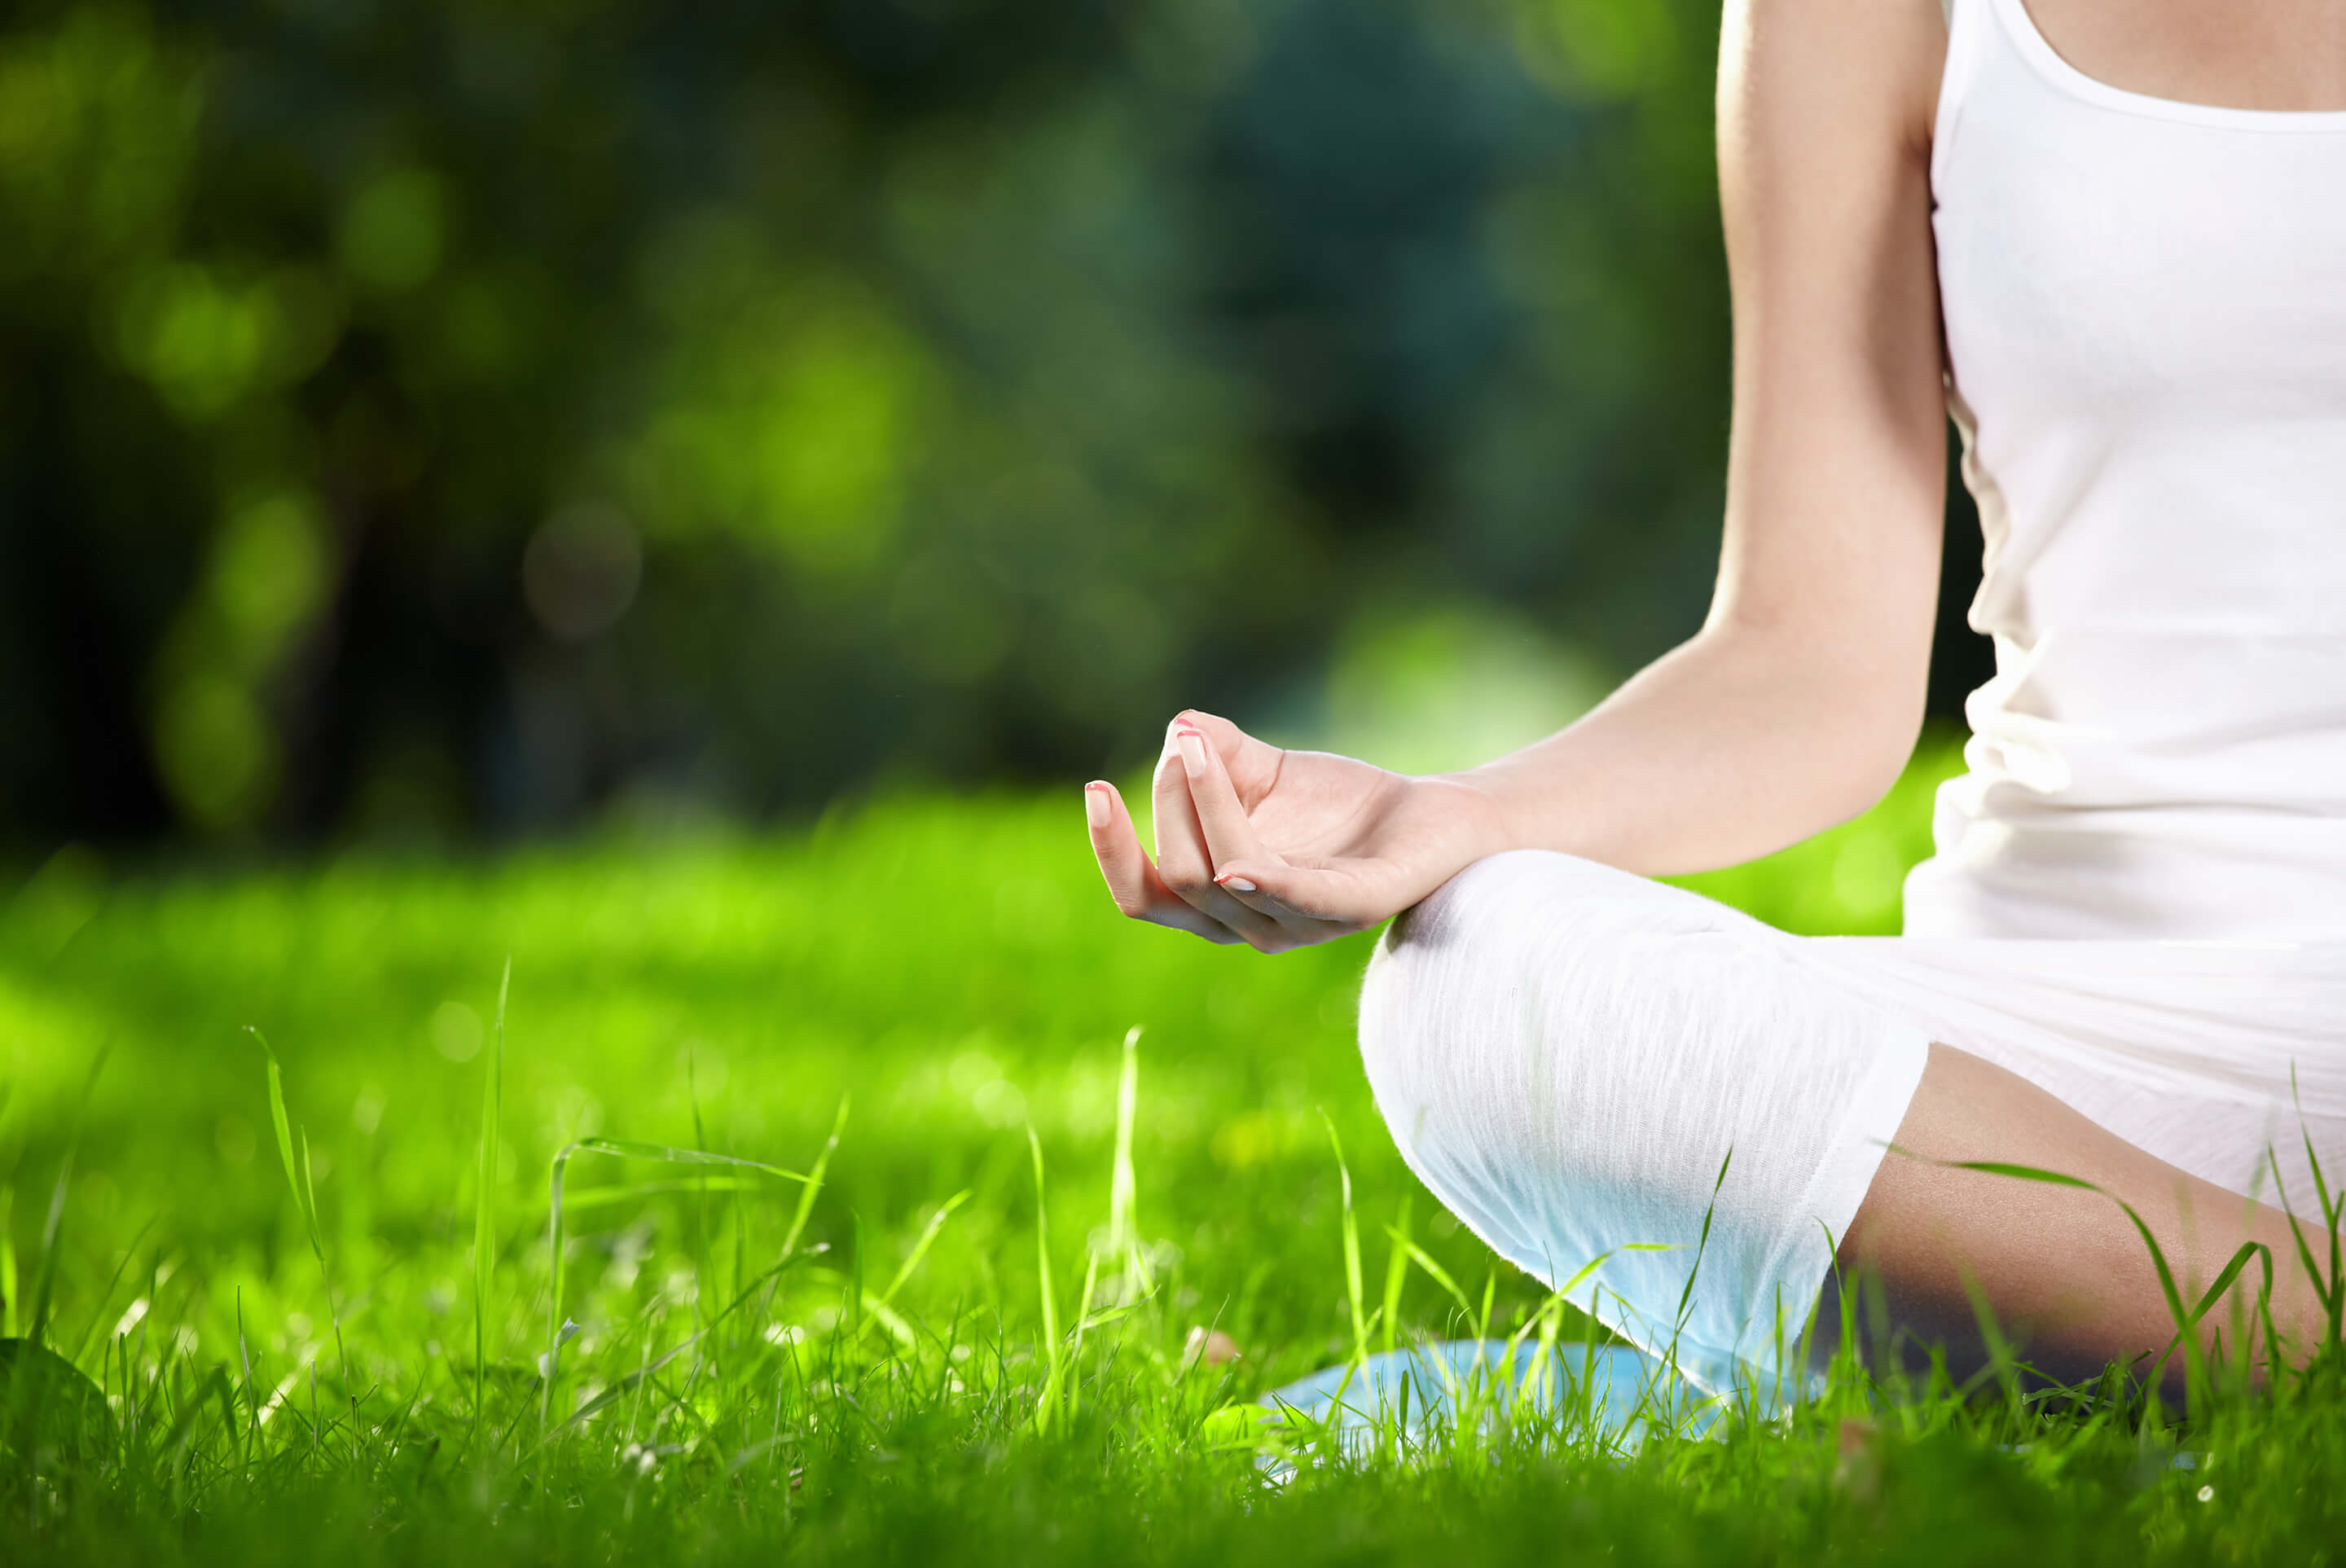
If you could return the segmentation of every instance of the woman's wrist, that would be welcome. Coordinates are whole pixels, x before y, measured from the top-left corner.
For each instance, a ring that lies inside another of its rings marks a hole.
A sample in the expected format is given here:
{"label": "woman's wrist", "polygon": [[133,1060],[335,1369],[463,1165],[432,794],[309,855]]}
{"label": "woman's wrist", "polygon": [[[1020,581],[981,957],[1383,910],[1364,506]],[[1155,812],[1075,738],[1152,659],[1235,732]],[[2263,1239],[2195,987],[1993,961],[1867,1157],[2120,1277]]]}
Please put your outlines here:
{"label": "woman's wrist", "polygon": [[1452,873],[1486,857],[1523,847],[1508,800],[1486,769],[1478,768],[1462,772],[1412,777],[1411,785],[1426,792],[1429,805],[1454,830],[1449,837],[1455,864],[1447,869]]}
{"label": "woman's wrist", "polygon": [[1519,752],[1459,773],[1442,776],[1444,781],[1479,802],[1471,814],[1479,846],[1475,858],[1522,848],[1554,850],[1598,859],[1609,858],[1599,847],[1606,837],[1585,809],[1589,791],[1571,786],[1562,777],[1564,759],[1544,751]]}

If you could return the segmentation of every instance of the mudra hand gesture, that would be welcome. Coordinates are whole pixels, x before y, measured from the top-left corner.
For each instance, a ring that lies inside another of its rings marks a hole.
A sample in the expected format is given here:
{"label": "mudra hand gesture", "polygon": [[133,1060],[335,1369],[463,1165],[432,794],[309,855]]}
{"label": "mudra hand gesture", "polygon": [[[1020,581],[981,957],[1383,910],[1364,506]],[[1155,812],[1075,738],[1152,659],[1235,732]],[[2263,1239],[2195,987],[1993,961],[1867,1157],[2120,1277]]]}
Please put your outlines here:
{"label": "mudra hand gesture", "polygon": [[1366,929],[1420,901],[1470,861],[1504,846],[1496,840],[1497,811],[1484,791],[1454,779],[1401,775],[1351,758],[1271,747],[1222,718],[1186,710],[1170,724],[1152,786],[1158,855],[1153,862],[1117,790],[1103,780],[1086,787],[1090,840],[1111,894],[1127,916],[1183,930],[1219,943],[1245,942],[1266,953],[1323,942]]}

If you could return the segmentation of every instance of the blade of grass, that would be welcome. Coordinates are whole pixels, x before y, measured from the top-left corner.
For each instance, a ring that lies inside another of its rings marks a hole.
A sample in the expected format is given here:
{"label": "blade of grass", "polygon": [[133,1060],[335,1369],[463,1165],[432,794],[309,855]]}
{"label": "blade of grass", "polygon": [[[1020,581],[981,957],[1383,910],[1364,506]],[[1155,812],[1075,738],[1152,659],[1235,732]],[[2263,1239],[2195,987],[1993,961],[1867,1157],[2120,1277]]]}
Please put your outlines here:
{"label": "blade of grass", "polygon": [[594,1416],[651,1381],[656,1375],[707,1337],[713,1328],[714,1324],[693,1333],[655,1359],[647,1360],[637,1371],[628,1374],[585,1402],[568,1416],[553,1435],[577,1428]]}
{"label": "blade of grass", "polygon": [[1124,1036],[1118,1084],[1117,1129],[1112,1164],[1108,1254],[1127,1273],[1128,1300],[1146,1293],[1149,1287],[1149,1265],[1139,1242],[1137,1221],[1137,1180],[1132,1160],[1132,1146],[1137,1114],[1138,1064],[1137,1049],[1143,1029],[1136,1024]]}
{"label": "blade of grass", "polygon": [[[1071,1369],[1080,1365],[1080,1358],[1086,1329],[1090,1326],[1099,1272],[1100,1256],[1097,1251],[1089,1251],[1086,1260],[1085,1275],[1069,1337],[1066,1362]],[[1080,1399],[1080,1384],[1071,1378],[1065,1390],[1065,1410],[1071,1417],[1078,1411]]]}
{"label": "blade of grass", "polygon": [[1453,1298],[1463,1317],[1471,1321],[1473,1309],[1464,1292],[1443,1267],[1407,1237],[1389,1226],[1387,1233],[1408,1257]]}
{"label": "blade of grass", "polygon": [[1044,1340],[1047,1360],[1046,1379],[1035,1416],[1035,1430],[1038,1435],[1047,1435],[1057,1403],[1061,1379],[1061,1346],[1048,1241],[1046,1201],[1044,1158],[1037,1135],[1031,1125],[1027,1128],[1035,1188],[1037,1266]]}
{"label": "blade of grass", "polygon": [[63,1216],[87,1110],[97,1082],[110,1052],[110,1044],[100,1047],[85,1079],[43,1227],[41,1260],[35,1278],[27,1338],[36,1349],[44,1344],[57,1263]]}
{"label": "blade of grass", "polygon": [[1381,1308],[1382,1330],[1382,1351],[1389,1353],[1396,1348],[1401,1303],[1410,1258],[1407,1251],[1413,1194],[1404,1194],[1396,1222],[1387,1229],[1394,1243],[1390,1250]]}
{"label": "blade of grass", "polygon": [[[92,1345],[97,1342],[107,1321],[107,1308],[139,1247],[160,1222],[162,1216],[158,1213],[150,1215],[120,1254],[115,1268],[92,1308],[89,1319],[68,1360],[78,1366],[87,1356]],[[159,1246],[156,1257],[159,1257]]]}
{"label": "blade of grass", "polygon": [[595,1154],[648,1162],[691,1166],[727,1166],[754,1170],[778,1179],[804,1184],[812,1182],[813,1176],[756,1160],[699,1149],[628,1140],[590,1138],[575,1141],[564,1148],[563,1155]]}
{"label": "blade of grass", "polygon": [[14,1339],[17,1337],[20,1308],[17,1259],[13,1239],[14,1186],[8,1184],[0,1184],[0,1338]]}
{"label": "blade of grass", "polygon": [[1714,1222],[1717,1204],[1731,1165],[1733,1150],[1731,1145],[1723,1158],[1701,1221],[1696,1250],[1678,1306],[1668,1339],[1659,1358],[1659,1364],[1674,1380],[1678,1375],[1677,1349],[1689,1318],[1692,1297],[1707,1251],[1708,1241]]}
{"label": "blade of grass", "polygon": [[267,1039],[257,1027],[248,1026],[246,1031],[261,1045],[266,1060],[268,1093],[272,1123],[288,1179],[318,1268],[334,1334],[346,1396],[355,1394],[337,1297],[334,1289],[317,1212],[306,1132],[296,1133],[291,1123],[284,1096],[281,1066]]}
{"label": "blade of grass", "polygon": [[1696,1254],[1678,1306],[1677,1323],[1673,1337],[1682,1329],[1687,1319],[1693,1292],[1713,1223],[1718,1198],[1730,1168],[1733,1150],[1731,1146],[1723,1159],[1714,1184],[1714,1188],[1702,1219]]}
{"label": "blade of grass", "polygon": [[2326,1278],[2303,1232],[2303,1227],[2295,1215],[2286,1183],[2282,1180],[2275,1155],[2269,1146],[2268,1156],[2297,1255],[2327,1318],[2334,1319],[2341,1282],[2333,1276]]}
{"label": "blade of grass", "polygon": [[824,1183],[829,1161],[839,1145],[849,1113],[849,1098],[843,1095],[837,1109],[831,1129],[810,1171],[780,1249],[780,1257],[786,1260],[794,1253],[810,1219],[813,1204]]}
{"label": "blade of grass", "polygon": [[[2187,1326],[2195,1328],[2236,1280],[2250,1257],[2262,1257],[2266,1288],[2269,1294],[2272,1268],[2270,1250],[2263,1243],[2249,1241],[2242,1244],[2189,1313]],[[2179,1345],[2184,1333],[2179,1329],[2152,1366],[2151,1375],[2155,1377]]]}
{"label": "blade of grass", "polygon": [[1938,1162],[1952,1169],[1963,1169],[2093,1192],[2115,1202],[2136,1229],[2149,1253],[2161,1290],[2185,1352],[2187,1402],[2195,1406],[2206,1397],[2208,1372],[2205,1349],[2194,1329],[2197,1322],[2187,1311],[2170,1266],[2149,1227],[2132,1206],[2093,1182],[2037,1167],[2003,1162]]}
{"label": "blade of grass", "polygon": [[951,1215],[974,1196],[974,1189],[965,1188],[954,1195],[934,1211],[891,1281],[872,1304],[882,1308],[888,1307],[916,1269]]}
{"label": "blade of grass", "polygon": [[236,1319],[239,1353],[244,1378],[246,1397],[250,1410],[249,1437],[245,1462],[249,1471],[253,1456],[251,1450],[257,1445],[260,1433],[261,1403],[254,1378],[243,1319],[240,1285],[236,1291]]}
{"label": "blade of grass", "polygon": [[763,1184],[755,1177],[701,1176],[687,1179],[630,1183],[565,1191],[566,1212],[573,1213],[662,1196],[741,1192],[763,1190]]}
{"label": "blade of grass", "polygon": [[2328,1346],[2335,1348],[2346,1342],[2346,1264],[2341,1264],[2341,1219],[2346,1219],[2346,1191],[2334,1196],[2327,1182],[2303,1113],[2295,1064],[2291,1064],[2290,1074],[2293,1102],[2296,1105],[2310,1172],[2315,1186],[2329,1239],[2329,1273],[2330,1291],[2324,1304],[2328,1314]]}
{"label": "blade of grass", "polygon": [[2025,1409],[2015,1356],[1984,1290],[1968,1268],[1959,1268],[1960,1280],[1972,1306],[1994,1380],[2004,1393],[2007,1416],[2013,1424],[2014,1441],[2018,1441],[2025,1427]]}
{"label": "blade of grass", "polygon": [[1354,1212],[1352,1182],[1334,1125],[1323,1109],[1321,1117],[1328,1129],[1340,1178],[1343,1257],[1353,1344],[1353,1365],[1364,1364],[1368,1356],[1369,1331],[1364,1311],[1364,1295],[1358,1227]]}
{"label": "blade of grass", "polygon": [[246,1031],[259,1043],[264,1053],[268,1100],[276,1142],[289,1186],[304,1225],[314,1236],[315,1227],[297,1166],[291,1126],[284,1095],[281,1065],[268,1040],[258,1028],[248,1025]]}
{"label": "blade of grass", "polygon": [[702,1150],[627,1140],[591,1138],[574,1141],[557,1152],[550,1165],[548,1227],[550,1278],[546,1359],[541,1385],[540,1422],[542,1431],[550,1425],[552,1403],[559,1373],[564,1322],[564,1182],[569,1161],[576,1156],[589,1154],[655,1163],[693,1166],[719,1166],[753,1170],[776,1178],[812,1186],[816,1178],[759,1161]]}
{"label": "blade of grass", "polygon": [[492,1348],[489,1322],[495,1265],[495,1193],[498,1170],[503,1061],[512,962],[508,954],[501,979],[490,1051],[484,1064],[480,1129],[478,1138],[474,1248],[474,1257],[475,1340],[474,1387],[474,1418],[476,1427],[484,1405],[485,1374]]}

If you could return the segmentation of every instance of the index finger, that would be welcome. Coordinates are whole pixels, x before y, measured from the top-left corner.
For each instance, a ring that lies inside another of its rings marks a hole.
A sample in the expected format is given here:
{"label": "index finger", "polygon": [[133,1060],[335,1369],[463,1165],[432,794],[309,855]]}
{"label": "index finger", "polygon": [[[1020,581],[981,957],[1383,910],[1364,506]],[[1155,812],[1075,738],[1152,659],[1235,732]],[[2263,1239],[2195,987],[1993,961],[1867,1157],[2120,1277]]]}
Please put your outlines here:
{"label": "index finger", "polygon": [[1091,845],[1110,894],[1119,910],[1128,917],[1183,930],[1217,943],[1229,944],[1243,941],[1243,937],[1180,898],[1167,886],[1140,843],[1134,822],[1115,787],[1102,779],[1086,785],[1086,817]]}
{"label": "index finger", "polygon": [[1196,726],[1178,721],[1174,730],[1178,753],[1188,780],[1192,805],[1212,869],[1218,873],[1229,860],[1277,859],[1263,849],[1218,751]]}

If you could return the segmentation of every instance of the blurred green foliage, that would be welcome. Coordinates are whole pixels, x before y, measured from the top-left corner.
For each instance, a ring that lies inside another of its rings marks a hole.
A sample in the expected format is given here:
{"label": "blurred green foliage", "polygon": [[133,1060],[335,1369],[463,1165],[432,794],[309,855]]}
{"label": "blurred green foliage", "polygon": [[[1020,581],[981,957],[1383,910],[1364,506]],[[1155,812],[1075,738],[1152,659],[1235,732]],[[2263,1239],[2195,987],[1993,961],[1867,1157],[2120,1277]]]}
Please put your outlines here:
{"label": "blurred green foliage", "polygon": [[1495,602],[1601,673],[1658,651],[1695,622],[1715,528],[1727,347],[1708,142],[1715,8],[1696,0],[827,0],[667,8],[636,0],[211,0],[142,5],[30,0],[0,22],[0,842],[189,833],[227,840],[531,830],[610,809],[649,819],[814,805],[862,780],[1061,776],[1127,764],[1184,702],[1342,729],[1342,651],[1427,605],[1435,628]]}

